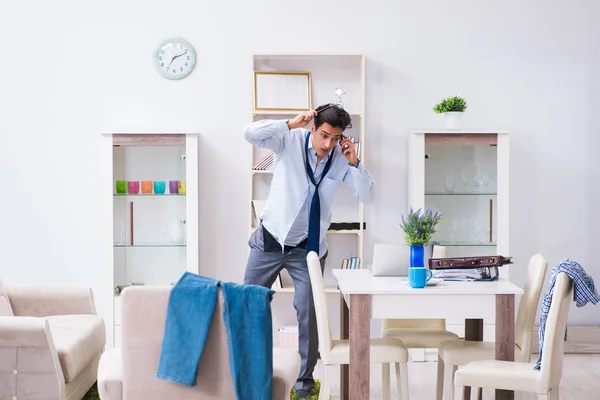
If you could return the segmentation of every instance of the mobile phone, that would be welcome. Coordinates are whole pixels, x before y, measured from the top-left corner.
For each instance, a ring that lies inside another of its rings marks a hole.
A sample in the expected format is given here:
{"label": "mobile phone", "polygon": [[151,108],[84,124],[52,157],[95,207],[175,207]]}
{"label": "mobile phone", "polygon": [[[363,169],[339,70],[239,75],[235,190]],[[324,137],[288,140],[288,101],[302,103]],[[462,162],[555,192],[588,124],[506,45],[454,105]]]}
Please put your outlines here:
{"label": "mobile phone", "polygon": [[[355,137],[350,137],[344,136],[342,133],[341,137],[342,135],[342,141],[341,140],[340,142],[340,146],[342,146],[342,143],[341,143],[344,140],[349,139],[351,143],[355,143]],[[341,148],[344,150],[347,148],[343,147]]]}

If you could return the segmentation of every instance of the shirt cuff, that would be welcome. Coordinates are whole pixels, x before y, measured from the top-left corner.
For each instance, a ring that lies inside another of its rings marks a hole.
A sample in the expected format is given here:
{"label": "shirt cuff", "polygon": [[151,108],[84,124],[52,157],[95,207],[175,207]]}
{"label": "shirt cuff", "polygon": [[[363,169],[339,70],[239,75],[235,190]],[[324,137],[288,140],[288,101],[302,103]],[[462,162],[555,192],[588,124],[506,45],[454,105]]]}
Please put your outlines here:
{"label": "shirt cuff", "polygon": [[363,161],[359,162],[359,163],[358,167],[356,167],[349,165],[350,173],[355,176],[362,176],[365,170],[362,162]]}
{"label": "shirt cuff", "polygon": [[275,123],[276,128],[281,131],[289,131],[290,129],[287,123],[288,120],[277,120]]}

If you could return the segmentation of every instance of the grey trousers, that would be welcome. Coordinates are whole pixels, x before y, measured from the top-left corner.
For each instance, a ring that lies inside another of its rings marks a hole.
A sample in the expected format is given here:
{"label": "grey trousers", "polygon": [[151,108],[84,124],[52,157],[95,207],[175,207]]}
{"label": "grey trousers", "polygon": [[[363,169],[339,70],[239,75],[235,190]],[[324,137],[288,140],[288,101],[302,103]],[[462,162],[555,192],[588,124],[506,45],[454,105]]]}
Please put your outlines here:
{"label": "grey trousers", "polygon": [[[293,280],[294,290],[294,299],[293,303],[296,310],[299,330],[299,352],[301,359],[301,368],[297,381],[294,386],[296,390],[303,389],[309,391],[313,388],[314,384],[313,372],[318,358],[318,337],[316,319],[311,287],[310,278],[306,261],[306,249],[300,248],[295,248],[282,253],[281,250],[265,252],[262,224],[250,237],[248,244],[251,249],[245,273],[244,284],[251,284],[271,287],[280,271],[285,267]],[[326,255],[321,258],[321,270],[324,270]]]}

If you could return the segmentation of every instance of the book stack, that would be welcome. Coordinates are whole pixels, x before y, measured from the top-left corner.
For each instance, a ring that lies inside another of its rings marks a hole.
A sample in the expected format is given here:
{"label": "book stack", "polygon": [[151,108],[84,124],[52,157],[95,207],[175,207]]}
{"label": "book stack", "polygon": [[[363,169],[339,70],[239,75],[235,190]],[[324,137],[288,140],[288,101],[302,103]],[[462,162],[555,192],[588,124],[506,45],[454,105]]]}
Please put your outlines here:
{"label": "book stack", "polygon": [[480,267],[482,268],[464,269],[453,269],[433,270],[433,277],[449,281],[489,281],[496,280],[499,276],[498,267]]}
{"label": "book stack", "polygon": [[360,258],[356,257],[350,257],[350,258],[342,260],[342,264],[341,268],[344,269],[358,269],[362,268],[361,265]]}
{"label": "book stack", "polygon": [[259,160],[253,168],[253,170],[267,170],[271,168],[273,164],[273,152],[269,152],[269,153]]}

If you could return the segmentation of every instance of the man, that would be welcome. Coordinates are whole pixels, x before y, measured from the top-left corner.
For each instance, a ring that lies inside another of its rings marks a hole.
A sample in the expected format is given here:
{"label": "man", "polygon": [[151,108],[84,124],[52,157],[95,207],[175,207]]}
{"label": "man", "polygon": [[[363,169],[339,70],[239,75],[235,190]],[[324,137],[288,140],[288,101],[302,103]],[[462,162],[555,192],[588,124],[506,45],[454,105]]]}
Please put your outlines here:
{"label": "man", "polygon": [[[323,271],[327,254],[326,234],[331,221],[331,206],[337,190],[342,181],[350,187],[354,195],[363,203],[372,203],[374,199],[374,185],[370,176],[358,159],[354,143],[342,134],[351,125],[350,115],[342,108],[334,104],[326,104],[288,120],[263,120],[248,125],[244,131],[244,138],[255,146],[270,149],[274,154],[273,176],[267,203],[258,228],[252,235],[248,243],[251,248],[243,283],[271,287],[282,268],[286,268],[294,281],[294,301],[299,327],[299,353],[301,357],[301,369],[295,386],[297,399],[310,398],[310,392],[314,385],[313,372],[318,356],[318,335],[310,279],[306,262],[307,252],[314,251],[320,256]],[[314,122],[310,129],[305,128],[314,118]]]}

